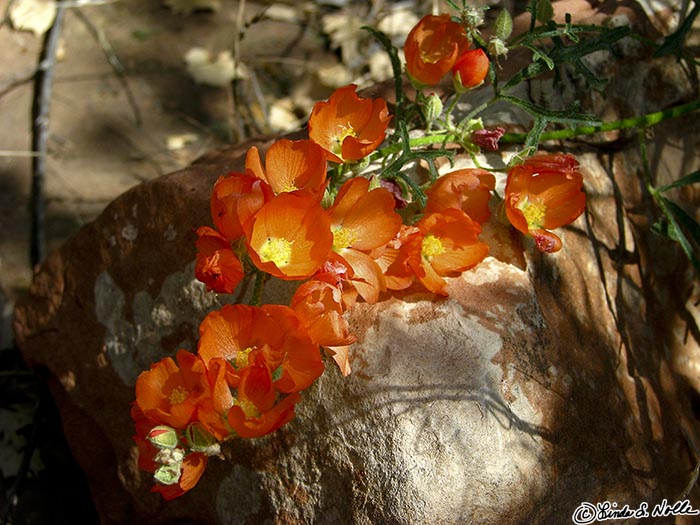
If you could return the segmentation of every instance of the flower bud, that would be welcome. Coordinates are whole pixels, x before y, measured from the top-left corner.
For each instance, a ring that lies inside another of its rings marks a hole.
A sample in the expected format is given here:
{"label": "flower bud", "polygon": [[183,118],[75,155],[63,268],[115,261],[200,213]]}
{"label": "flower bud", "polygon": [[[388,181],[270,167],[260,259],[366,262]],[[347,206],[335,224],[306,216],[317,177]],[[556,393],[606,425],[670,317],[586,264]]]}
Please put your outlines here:
{"label": "flower bud", "polygon": [[146,437],[153,445],[160,449],[172,449],[177,446],[178,442],[177,432],[171,427],[164,425],[159,425],[150,430]]}
{"label": "flower bud", "polygon": [[508,49],[503,40],[498,37],[492,37],[488,43],[488,50],[490,54],[494,57],[504,56],[508,54]]}
{"label": "flower bud", "polygon": [[457,60],[453,68],[453,81],[455,89],[460,94],[480,85],[484,80],[488,73],[490,61],[482,49],[474,49],[466,52]]}
{"label": "flower bud", "polygon": [[185,431],[185,435],[188,446],[193,451],[203,453],[208,456],[215,455],[220,452],[220,447],[215,437],[205,430],[200,424],[196,423],[189,425]]}
{"label": "flower bud", "polygon": [[155,481],[161,484],[166,485],[172,485],[177,484],[179,480],[181,475],[181,463],[175,465],[162,465],[155,471],[154,476]]}
{"label": "flower bud", "polygon": [[423,111],[427,126],[428,129],[430,129],[437,118],[439,118],[442,113],[443,109],[443,103],[440,97],[434,93],[431,93],[427,98],[423,107]]}

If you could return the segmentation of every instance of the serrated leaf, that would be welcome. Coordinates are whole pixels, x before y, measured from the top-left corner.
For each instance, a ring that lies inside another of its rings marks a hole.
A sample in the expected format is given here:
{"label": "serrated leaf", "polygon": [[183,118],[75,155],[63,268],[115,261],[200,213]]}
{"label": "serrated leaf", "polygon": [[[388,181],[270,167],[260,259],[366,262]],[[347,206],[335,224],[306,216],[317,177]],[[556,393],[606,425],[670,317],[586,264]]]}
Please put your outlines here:
{"label": "serrated leaf", "polygon": [[533,62],[542,61],[545,63],[549,70],[553,70],[555,66],[554,61],[548,56],[536,47],[527,44],[523,46],[530,50],[533,54],[533,59],[532,57]]}
{"label": "serrated leaf", "polygon": [[532,115],[543,117],[549,121],[576,126],[579,125],[596,125],[602,121],[597,116],[590,114],[576,112],[575,109],[563,110],[550,110],[519,98],[507,95],[501,95],[501,99],[506,100],[520,107]]}
{"label": "serrated leaf", "polygon": [[674,188],[678,188],[700,182],[700,170],[689,174],[674,182],[670,184],[657,188],[656,192],[657,191],[662,193]]}

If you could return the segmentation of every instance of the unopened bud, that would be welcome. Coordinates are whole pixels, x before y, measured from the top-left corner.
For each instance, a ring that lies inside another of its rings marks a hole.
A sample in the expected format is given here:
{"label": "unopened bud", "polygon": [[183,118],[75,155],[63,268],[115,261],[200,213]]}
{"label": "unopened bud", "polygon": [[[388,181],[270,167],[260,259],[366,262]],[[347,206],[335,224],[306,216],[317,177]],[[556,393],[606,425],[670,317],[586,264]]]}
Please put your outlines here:
{"label": "unopened bud", "polygon": [[164,425],[159,425],[150,430],[146,437],[153,445],[160,449],[172,449],[176,447],[178,443],[178,439],[177,432],[171,427]]}
{"label": "unopened bud", "polygon": [[506,56],[508,52],[508,49],[503,40],[498,37],[493,37],[488,43],[488,51],[493,57]]}
{"label": "unopened bud", "polygon": [[200,424],[195,423],[188,426],[185,432],[185,436],[189,447],[192,451],[203,453],[210,456],[218,454],[220,451],[220,447],[215,437],[203,428]]}
{"label": "unopened bud", "polygon": [[181,463],[175,465],[162,465],[155,471],[154,475],[154,479],[159,483],[165,485],[171,485],[175,484],[179,481],[181,474]]}
{"label": "unopened bud", "polygon": [[459,57],[455,63],[452,70],[453,74],[453,83],[456,91],[460,94],[480,85],[484,80],[488,73],[490,63],[488,58],[482,49],[473,49],[466,52]]}
{"label": "unopened bud", "polygon": [[423,111],[427,126],[428,129],[430,129],[435,121],[439,118],[442,113],[443,109],[443,103],[440,97],[434,93],[431,93],[427,98],[423,107]]}
{"label": "unopened bud", "polygon": [[468,5],[462,13],[462,18],[468,27],[475,29],[484,23],[484,13],[488,8],[488,6],[476,6]]}
{"label": "unopened bud", "polygon": [[507,40],[512,33],[513,27],[512,17],[506,9],[502,10],[494,23],[494,32],[497,38],[503,41]]}

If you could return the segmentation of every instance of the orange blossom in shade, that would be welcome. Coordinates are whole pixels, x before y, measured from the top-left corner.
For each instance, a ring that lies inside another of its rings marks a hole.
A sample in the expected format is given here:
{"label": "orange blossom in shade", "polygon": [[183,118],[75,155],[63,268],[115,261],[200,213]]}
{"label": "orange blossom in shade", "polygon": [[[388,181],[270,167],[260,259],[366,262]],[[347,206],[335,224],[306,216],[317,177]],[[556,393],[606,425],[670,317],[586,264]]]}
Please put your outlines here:
{"label": "orange blossom in shade", "polygon": [[404,46],[404,51],[406,59],[406,68],[409,76],[416,85],[433,85],[438,83],[442,78],[453,66],[458,57],[467,50],[470,43],[463,26],[451,20],[450,14],[428,15],[423,17],[407,36]]}
{"label": "orange blossom in shade", "polygon": [[233,173],[218,178],[214,186],[210,201],[211,216],[215,226],[226,239],[234,241],[243,236],[243,225],[268,201],[272,198],[273,194],[271,189],[267,183],[251,174]]}
{"label": "orange blossom in shade", "polygon": [[235,403],[228,413],[228,422],[238,436],[245,438],[259,437],[273,432],[294,418],[294,406],[301,398],[300,394],[296,392],[288,395],[277,402],[278,396],[273,385],[273,379],[262,353],[256,352],[253,357],[253,363],[242,370]]}
{"label": "orange blossom in shade", "polygon": [[394,210],[395,201],[391,193],[382,186],[369,191],[370,180],[360,177],[348,180],[341,188],[333,205],[328,209],[333,237],[333,251],[343,259],[351,268],[354,276],[350,281],[366,302],[373,303],[378,300],[378,294],[385,289],[385,281],[381,269],[368,253],[384,245],[393,239],[401,227],[402,219]]}
{"label": "orange blossom in shade", "polygon": [[324,151],[319,145],[310,140],[293,141],[285,139],[281,139],[272,144],[265,155],[265,170],[263,168],[258,148],[253,145],[248,151],[245,163],[247,172],[268,183],[275,195],[285,192],[304,191],[320,199],[325,188],[326,174],[326,160]]}
{"label": "orange blossom in shade", "polygon": [[236,389],[241,371],[252,363],[251,354],[255,352],[262,353],[270,370],[275,376],[274,386],[278,391],[287,393],[306,389],[324,370],[318,346],[311,339],[295,313],[288,307],[280,305],[266,305],[262,307],[256,307],[244,305],[226,305],[222,309],[209,313],[200,325],[199,355],[208,364],[215,358],[223,358],[229,363],[232,374],[227,375],[227,382]]}
{"label": "orange blossom in shade", "polygon": [[167,357],[152,365],[149,371],[142,372],[137,379],[135,388],[136,396],[136,404],[146,417],[160,424],[165,424],[177,429],[184,429],[188,424],[197,420],[199,410],[203,402],[213,394],[208,378],[204,362],[198,356],[181,349],[176,355],[177,363],[171,358]]}
{"label": "orange blossom in shade", "polygon": [[463,93],[470,89],[479,86],[487,76],[490,62],[485,52],[481,49],[473,49],[465,52],[457,59],[452,69],[453,81],[455,89],[458,93]]}
{"label": "orange blossom in shade", "polygon": [[460,209],[447,209],[442,212],[426,214],[416,225],[421,234],[411,236],[404,245],[410,254],[406,261],[425,287],[431,292],[446,295],[444,277],[457,274],[473,267],[484,259],[488,253],[488,245],[478,240],[481,229],[480,225]]}
{"label": "orange blossom in shade", "polygon": [[385,101],[381,98],[369,99],[361,98],[355,93],[357,86],[352,84],[336,90],[326,102],[319,102],[315,104],[308,123],[309,137],[327,152],[328,160],[340,163],[362,159],[371,153],[383,142],[388,125],[391,118]]}
{"label": "orange blossom in shade", "polygon": [[342,294],[339,288],[323,281],[311,280],[301,285],[295,293],[291,301],[290,306],[297,316],[313,341],[318,344],[325,347],[347,345],[354,343],[357,338],[350,334],[347,322],[343,317]]}
{"label": "orange blossom in shade", "polygon": [[196,246],[198,250],[195,267],[195,277],[206,285],[208,291],[214,291],[220,293],[233,293],[243,277],[244,273],[241,263],[232,250],[229,241],[212,228],[204,226],[197,230],[198,239]]}
{"label": "orange blossom in shade", "polygon": [[290,280],[304,279],[316,272],[327,259],[333,243],[333,236],[331,232],[329,218],[317,200],[307,195],[301,194],[282,193],[263,206],[251,220],[246,223],[246,240],[251,261],[261,270],[281,279]]}
{"label": "orange blossom in shade", "polygon": [[190,453],[185,456],[180,467],[181,471],[179,480],[175,484],[167,485],[156,483],[151,489],[152,492],[160,493],[165,500],[169,501],[178,497],[189,491],[197,484],[203,473],[206,467],[208,459],[206,455],[199,453]]}
{"label": "orange blossom in shade", "polygon": [[538,250],[551,253],[560,250],[562,244],[560,238],[549,230],[571,223],[585,210],[586,197],[582,189],[583,183],[582,175],[578,171],[578,163],[573,156],[566,154],[540,154],[527,159],[523,164],[512,168],[508,173],[504,202],[506,215],[513,226],[521,232],[534,238]]}
{"label": "orange blossom in shade", "polygon": [[426,193],[428,197],[425,213],[439,212],[449,208],[461,209],[473,219],[480,223],[487,221],[490,215],[488,207],[492,192],[495,188],[495,176],[484,169],[473,168],[475,169],[461,169],[441,176]]}

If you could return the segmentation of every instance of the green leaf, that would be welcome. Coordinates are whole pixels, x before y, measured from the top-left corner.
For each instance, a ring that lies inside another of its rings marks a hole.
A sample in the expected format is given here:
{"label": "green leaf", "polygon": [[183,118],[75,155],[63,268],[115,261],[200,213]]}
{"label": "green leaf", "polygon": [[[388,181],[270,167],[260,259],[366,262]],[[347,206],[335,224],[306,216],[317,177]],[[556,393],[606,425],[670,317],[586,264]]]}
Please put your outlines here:
{"label": "green leaf", "polygon": [[673,214],[679,224],[684,227],[686,231],[690,234],[692,240],[696,246],[700,247],[700,226],[688,213],[675,203],[672,201],[666,199],[666,204]]}
{"label": "green leaf", "polygon": [[700,244],[700,225],[683,210],[673,202],[663,197],[659,196],[657,201],[661,209],[668,221],[667,236],[678,243],[692,264],[697,274],[700,274],[700,262],[695,255],[693,246],[688,238],[685,234],[681,225],[685,226],[691,235],[696,247]]}
{"label": "green leaf", "polygon": [[362,28],[370,33],[380,42],[387,52],[391,61],[395,85],[396,101],[395,117],[397,121],[402,120],[405,97],[403,90],[402,65],[396,48],[391,42],[389,38],[382,32],[370,26],[363,26]]}
{"label": "green leaf", "polygon": [[655,190],[662,193],[670,190],[670,189],[683,187],[692,184],[700,182],[700,170],[699,170],[685,176],[678,180],[670,184],[658,188]]}
{"label": "green leaf", "polygon": [[[570,46],[564,46],[561,40],[553,37],[554,46],[547,55],[555,64],[572,63],[578,72],[588,79],[593,76],[581,62],[582,57],[599,50],[612,50],[612,44],[623,38],[631,33],[631,28],[624,26],[611,29],[599,29],[599,34],[584,39]],[[537,61],[528,65],[511,78],[502,88],[503,93],[523,81],[535,77],[549,69],[543,61]],[[528,46],[535,41],[525,39],[521,45]],[[564,37],[566,30],[559,29],[559,35]],[[552,31],[551,26],[547,31]],[[557,27],[552,23],[552,27]]]}
{"label": "green leaf", "polygon": [[691,28],[695,19],[700,12],[700,0],[695,0],[695,4],[689,15],[684,19],[682,23],[676,31],[664,39],[664,43],[658,48],[654,54],[655,57],[659,57],[671,54],[673,54],[679,59],[683,53],[683,49],[687,34]]}
{"label": "green leaf", "polygon": [[547,123],[548,122],[546,118],[540,115],[535,115],[533,125],[531,129],[528,133],[525,141],[524,146],[527,151],[531,149],[536,150],[539,144],[540,137],[546,127]]}
{"label": "green leaf", "polygon": [[530,50],[533,54],[532,60],[535,62],[539,60],[544,61],[549,70],[553,70],[555,66],[554,61],[548,56],[537,48],[531,45],[525,44],[523,46]]}
{"label": "green leaf", "polygon": [[538,0],[537,4],[536,13],[536,20],[544,24],[548,22],[553,19],[554,13],[552,5],[550,0]]}
{"label": "green leaf", "polygon": [[598,124],[602,121],[596,116],[591,114],[579,113],[573,108],[566,110],[552,110],[541,107],[517,97],[506,95],[501,95],[500,98],[520,107],[532,115],[543,117],[550,121],[570,125],[593,125]]}

